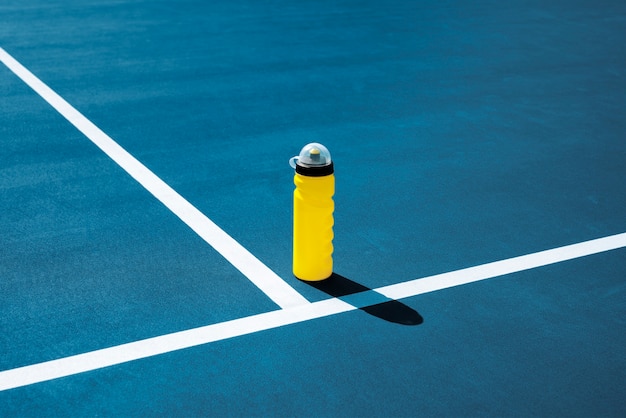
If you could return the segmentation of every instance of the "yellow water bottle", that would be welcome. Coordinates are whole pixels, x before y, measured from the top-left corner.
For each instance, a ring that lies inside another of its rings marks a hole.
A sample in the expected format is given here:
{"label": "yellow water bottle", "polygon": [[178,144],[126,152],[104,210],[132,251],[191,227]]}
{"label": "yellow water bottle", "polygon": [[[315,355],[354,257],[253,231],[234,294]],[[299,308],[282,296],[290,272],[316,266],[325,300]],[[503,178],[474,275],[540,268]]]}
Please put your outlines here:
{"label": "yellow water bottle", "polygon": [[305,146],[298,156],[291,158],[290,164],[295,170],[294,183],[296,187],[294,193],[293,234],[293,273],[298,279],[308,281],[317,281],[329,278],[333,271],[333,219],[334,203],[332,198],[334,194],[334,169],[330,153],[326,147],[318,143],[312,143]]}

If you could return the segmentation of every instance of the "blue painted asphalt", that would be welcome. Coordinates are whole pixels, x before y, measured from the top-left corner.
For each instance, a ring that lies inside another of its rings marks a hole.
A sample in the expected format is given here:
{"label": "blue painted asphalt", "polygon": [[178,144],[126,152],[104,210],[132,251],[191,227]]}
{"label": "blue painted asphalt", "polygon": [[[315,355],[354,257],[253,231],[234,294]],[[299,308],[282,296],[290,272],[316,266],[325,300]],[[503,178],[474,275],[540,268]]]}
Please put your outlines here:
{"label": "blue painted asphalt", "polygon": [[[318,301],[330,295],[291,276],[291,227],[292,171],[287,162],[306,142],[321,141],[332,151],[336,169],[335,272],[365,290],[626,231],[626,120],[626,73],[626,7],[620,2],[410,2],[203,2],[140,1],[46,2],[21,0],[0,5],[0,45],[306,297]],[[624,319],[626,315],[625,251],[619,250],[400,301],[424,319],[418,326],[403,326],[358,310],[0,393],[0,416],[170,415],[343,416],[623,416],[626,374]],[[0,236],[0,371],[153,336],[278,309],[273,303],[9,71],[0,64]]]}

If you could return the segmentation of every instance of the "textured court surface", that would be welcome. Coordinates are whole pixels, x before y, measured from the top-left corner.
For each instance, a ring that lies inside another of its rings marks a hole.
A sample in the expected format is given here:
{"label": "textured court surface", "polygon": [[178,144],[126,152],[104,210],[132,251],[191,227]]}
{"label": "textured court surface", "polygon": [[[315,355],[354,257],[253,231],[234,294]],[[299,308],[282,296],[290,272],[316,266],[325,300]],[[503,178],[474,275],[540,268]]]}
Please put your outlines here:
{"label": "textured court surface", "polygon": [[[0,416],[624,416],[626,412],[626,241],[626,81],[626,3],[615,1],[270,1],[74,1],[6,0],[0,3],[0,47],[133,157],[261,263],[245,274],[221,254],[225,240],[214,234],[206,240],[36,92],[3,60],[0,70],[0,386]],[[333,153],[337,186],[335,201],[335,277],[324,285],[310,286],[291,275],[291,215],[293,171],[287,162],[306,142],[323,142]],[[536,268],[519,268],[476,283],[467,268],[614,236],[615,248]],[[79,362],[75,356],[106,349],[98,361],[143,350],[161,351],[165,341],[188,346],[79,373],[19,386],[15,377],[39,379],[44,362],[59,360],[64,372]],[[424,293],[403,290],[395,303],[373,290],[458,270],[472,283],[435,290],[447,276],[435,276]],[[253,282],[273,274],[295,292],[294,307],[282,307]],[[202,333],[207,343],[192,343]]]}

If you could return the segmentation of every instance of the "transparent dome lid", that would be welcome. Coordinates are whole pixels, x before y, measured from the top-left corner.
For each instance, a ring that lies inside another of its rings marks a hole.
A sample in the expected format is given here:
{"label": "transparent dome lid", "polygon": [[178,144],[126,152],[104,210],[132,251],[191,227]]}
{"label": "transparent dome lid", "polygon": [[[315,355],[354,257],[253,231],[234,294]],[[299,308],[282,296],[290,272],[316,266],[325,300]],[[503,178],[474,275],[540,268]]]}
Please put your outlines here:
{"label": "transparent dome lid", "polygon": [[313,168],[316,167],[321,167],[330,165],[332,161],[329,150],[323,145],[318,143],[310,143],[303,147],[298,156],[291,158],[290,163],[291,167],[296,169],[296,165]]}

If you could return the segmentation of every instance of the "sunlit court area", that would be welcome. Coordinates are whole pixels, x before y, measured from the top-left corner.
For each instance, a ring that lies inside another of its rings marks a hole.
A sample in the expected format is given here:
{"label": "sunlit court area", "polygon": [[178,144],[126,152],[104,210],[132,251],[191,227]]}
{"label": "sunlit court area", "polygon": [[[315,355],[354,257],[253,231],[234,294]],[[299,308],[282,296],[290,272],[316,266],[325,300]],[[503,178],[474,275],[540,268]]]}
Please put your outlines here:
{"label": "sunlit court area", "polygon": [[626,417],[626,1],[594,1],[243,0],[1,0],[0,9],[0,417],[178,417]]}

